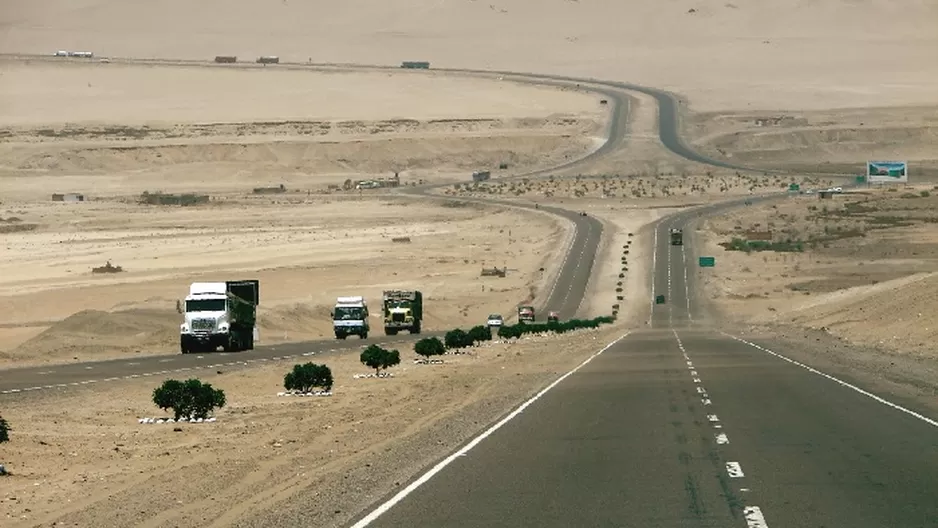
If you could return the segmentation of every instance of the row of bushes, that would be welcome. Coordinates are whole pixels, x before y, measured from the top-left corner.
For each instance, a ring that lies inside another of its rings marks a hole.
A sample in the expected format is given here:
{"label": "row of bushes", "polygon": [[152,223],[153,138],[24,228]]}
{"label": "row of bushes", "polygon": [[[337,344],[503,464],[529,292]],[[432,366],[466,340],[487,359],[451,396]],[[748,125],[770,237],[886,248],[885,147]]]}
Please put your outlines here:
{"label": "row of bushes", "polygon": [[590,319],[573,319],[561,322],[533,323],[526,323],[500,327],[498,331],[498,337],[505,339],[518,338],[526,334],[543,333],[549,332],[550,333],[562,334],[571,331],[582,329],[594,329],[604,324],[612,324],[615,320],[615,316],[602,316]]}

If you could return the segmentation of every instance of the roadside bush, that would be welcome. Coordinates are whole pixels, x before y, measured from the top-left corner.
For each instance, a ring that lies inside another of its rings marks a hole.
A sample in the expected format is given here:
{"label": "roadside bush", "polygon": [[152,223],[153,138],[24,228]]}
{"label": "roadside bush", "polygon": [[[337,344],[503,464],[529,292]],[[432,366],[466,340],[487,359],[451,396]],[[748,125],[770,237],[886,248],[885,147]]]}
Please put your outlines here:
{"label": "roadside bush", "polygon": [[454,329],[447,332],[444,337],[444,341],[446,349],[457,349],[471,346],[472,342],[469,337],[468,333],[461,329]]}
{"label": "roadside bush", "polygon": [[470,329],[467,335],[470,345],[492,340],[492,333],[490,327],[483,325],[479,325]]}
{"label": "roadside bush", "polygon": [[381,370],[385,370],[390,367],[400,364],[400,355],[398,350],[388,350],[374,344],[367,347],[361,354],[360,361],[367,366],[376,370],[376,374],[379,374]]}
{"label": "roadside bush", "polygon": [[153,403],[163,410],[173,409],[174,419],[178,420],[183,417],[199,419],[204,419],[216,408],[222,408],[227,403],[223,390],[213,388],[211,384],[203,384],[199,379],[189,379],[184,382],[172,379],[166,381],[153,391]]}
{"label": "roadside bush", "polygon": [[7,421],[0,415],[0,443],[9,442],[9,433],[12,429]]}
{"label": "roadside bush", "polygon": [[325,365],[320,365],[310,362],[303,364],[298,364],[294,366],[292,371],[287,373],[284,377],[284,386],[286,390],[292,390],[304,393],[309,393],[316,387],[320,387],[325,391],[330,391],[333,384],[333,376],[330,368]]}
{"label": "roadside bush", "polygon": [[433,356],[444,355],[446,348],[443,342],[438,339],[440,338],[433,337],[421,339],[414,344],[414,350],[417,355],[425,357],[428,361]]}

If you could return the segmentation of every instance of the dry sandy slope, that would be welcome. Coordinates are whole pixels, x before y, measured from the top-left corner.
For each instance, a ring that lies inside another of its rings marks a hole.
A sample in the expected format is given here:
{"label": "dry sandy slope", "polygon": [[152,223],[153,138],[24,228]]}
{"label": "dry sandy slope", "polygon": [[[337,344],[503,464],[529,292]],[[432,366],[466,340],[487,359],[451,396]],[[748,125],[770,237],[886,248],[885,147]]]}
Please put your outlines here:
{"label": "dry sandy slope", "polygon": [[938,94],[933,88],[938,78],[938,7],[932,1],[912,0],[899,3],[888,0],[759,0],[711,3],[680,1],[663,4],[658,0],[553,2],[529,0],[464,1],[402,0],[379,5],[363,0],[335,3],[205,0],[196,5],[180,0],[156,3],[140,0],[115,3],[102,0],[56,0],[43,2],[41,9],[29,0],[7,0],[0,22],[4,27],[0,50],[49,54],[58,49],[89,50],[101,56],[172,57],[209,60],[217,54],[233,54],[248,62],[268,53],[292,61],[376,63],[396,65],[405,60],[430,60],[433,66],[469,67],[572,74],[631,81],[676,90],[688,95],[695,109],[756,108],[822,108],[889,104],[938,103]]}
{"label": "dry sandy slope", "polygon": [[[794,328],[821,330],[848,343],[879,349],[881,353],[894,358],[902,356],[938,365],[933,343],[938,335],[938,314],[933,307],[938,288],[935,272],[938,257],[937,200],[931,187],[905,187],[892,192],[875,189],[837,196],[830,201],[802,195],[771,207],[751,207],[708,221],[703,232],[708,250],[717,257],[717,268],[696,271],[719,307],[734,319],[757,325],[782,325]],[[775,241],[806,241],[805,253],[793,253],[724,251],[718,244],[734,237],[747,238],[747,231],[772,232]]]}
{"label": "dry sandy slope", "polygon": [[[181,208],[100,202],[72,204],[23,204],[2,214],[21,219],[12,225],[37,224],[36,230],[1,235],[6,248],[0,257],[0,307],[8,316],[1,331],[5,361],[34,362],[85,360],[138,353],[173,352],[178,344],[178,316],[174,302],[184,297],[191,281],[254,278],[261,279],[261,344],[330,336],[329,308],[337,295],[365,295],[374,306],[386,288],[418,288],[428,298],[425,327],[429,330],[479,324],[492,310],[510,314],[513,307],[544,287],[547,278],[561,258],[569,227],[566,222],[513,210],[503,211],[457,201],[446,203],[390,197],[380,200],[280,196],[274,198],[231,196],[208,205]],[[109,259],[127,270],[123,273],[96,275],[89,271]],[[513,270],[504,278],[481,278],[482,267],[507,266]],[[410,243],[393,243],[394,237],[410,237]]]}
{"label": "dry sandy slope", "polygon": [[413,351],[402,351],[402,365],[392,369],[394,379],[352,379],[353,374],[369,371],[358,363],[357,350],[312,360],[329,364],[336,378],[332,398],[277,398],[288,363],[201,378],[226,391],[228,406],[218,412],[218,423],[185,425],[176,433],[173,425],[138,425],[137,417],[163,415],[150,404],[150,392],[161,381],[118,383],[92,391],[38,394],[4,404],[4,416],[16,427],[12,443],[4,445],[4,462],[13,473],[0,491],[0,517],[10,526],[47,526],[56,521],[83,526],[338,526],[385,493],[393,490],[420,468],[450,452],[516,404],[614,339],[622,330],[608,329],[546,339],[538,338],[474,349],[470,355],[444,356],[444,365],[412,365]]}
{"label": "dry sandy slope", "polygon": [[910,173],[914,181],[938,180],[938,157],[933,148],[938,138],[938,107],[925,107],[845,109],[807,112],[711,112],[694,115],[685,120],[685,133],[694,138],[694,148],[718,159],[722,158],[751,167],[784,168],[814,172],[864,174],[866,160],[904,160],[910,162]]}

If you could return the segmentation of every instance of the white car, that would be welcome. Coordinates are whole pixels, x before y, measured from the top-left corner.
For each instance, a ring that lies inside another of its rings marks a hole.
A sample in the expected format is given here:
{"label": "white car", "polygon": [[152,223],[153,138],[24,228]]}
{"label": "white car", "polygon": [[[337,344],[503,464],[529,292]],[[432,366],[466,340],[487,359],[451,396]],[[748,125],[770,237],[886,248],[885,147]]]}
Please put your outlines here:
{"label": "white car", "polygon": [[503,325],[503,317],[499,314],[490,314],[487,319],[487,326],[492,327],[499,327]]}

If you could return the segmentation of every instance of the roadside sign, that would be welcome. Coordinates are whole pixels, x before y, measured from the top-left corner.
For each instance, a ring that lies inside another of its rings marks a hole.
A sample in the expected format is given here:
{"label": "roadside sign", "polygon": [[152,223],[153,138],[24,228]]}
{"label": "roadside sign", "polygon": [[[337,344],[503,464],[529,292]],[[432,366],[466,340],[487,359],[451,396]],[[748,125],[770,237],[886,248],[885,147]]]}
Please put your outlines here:
{"label": "roadside sign", "polygon": [[791,183],[789,186],[788,190],[791,192],[796,192],[800,191],[800,185],[795,183]]}
{"label": "roadside sign", "polygon": [[715,257],[699,257],[699,267],[715,267]]}
{"label": "roadside sign", "polygon": [[855,179],[856,183],[859,184],[865,183],[866,179],[867,178],[863,175],[857,175]]}

